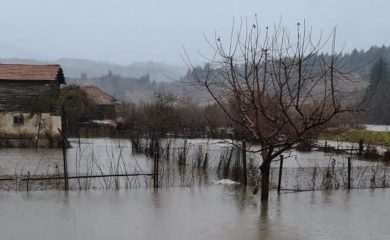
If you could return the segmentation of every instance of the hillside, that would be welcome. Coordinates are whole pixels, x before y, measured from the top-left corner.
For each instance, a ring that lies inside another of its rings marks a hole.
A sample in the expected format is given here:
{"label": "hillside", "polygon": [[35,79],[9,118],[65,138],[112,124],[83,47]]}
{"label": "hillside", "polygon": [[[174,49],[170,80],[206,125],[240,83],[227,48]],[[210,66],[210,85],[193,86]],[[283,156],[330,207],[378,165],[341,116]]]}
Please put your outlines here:
{"label": "hillside", "polygon": [[53,63],[60,64],[63,68],[67,79],[68,78],[80,78],[81,74],[84,73],[89,77],[98,77],[103,75],[110,71],[123,76],[137,78],[149,73],[151,80],[159,82],[176,80],[185,74],[187,68],[180,66],[176,66],[163,63],[154,62],[152,61],[144,63],[134,63],[130,65],[122,65],[106,62],[81,59],[66,58],[50,61],[41,61],[30,59],[5,58],[0,60],[1,63],[32,64],[49,64]]}
{"label": "hillside", "polygon": [[[65,72],[68,84],[89,85],[95,85],[105,90],[117,98],[122,100],[138,102],[147,100],[151,98],[155,92],[163,91],[172,93],[182,98],[190,98],[197,102],[206,102],[210,100],[207,94],[201,92],[195,87],[188,84],[182,84],[179,80],[186,82],[191,82],[193,74],[184,67],[170,65],[163,63],[152,62],[142,63],[135,63],[125,66],[106,62],[78,59],[63,58],[55,61],[39,61],[28,59],[0,59],[1,63],[27,63],[31,64],[50,63],[57,63],[61,64]],[[348,75],[354,80],[351,85],[338,86],[346,90],[366,88],[368,84],[370,72],[373,65],[378,58],[382,57],[388,62],[390,62],[390,47],[380,47],[374,46],[366,50],[354,50],[350,53],[344,54],[342,63],[343,71],[348,72],[353,71]],[[202,67],[196,68],[202,71]]]}
{"label": "hillside", "polygon": [[82,78],[75,78],[67,79],[67,84],[88,85],[95,85],[121,100],[132,102],[142,102],[153,98],[154,94],[158,92],[167,92],[172,93],[182,99],[186,98],[191,99],[199,103],[204,102],[209,100],[208,95],[198,90],[193,86],[176,81],[161,81],[159,82],[152,80],[149,74],[144,75],[140,77],[126,77],[110,72],[99,77],[90,78],[86,76]]}

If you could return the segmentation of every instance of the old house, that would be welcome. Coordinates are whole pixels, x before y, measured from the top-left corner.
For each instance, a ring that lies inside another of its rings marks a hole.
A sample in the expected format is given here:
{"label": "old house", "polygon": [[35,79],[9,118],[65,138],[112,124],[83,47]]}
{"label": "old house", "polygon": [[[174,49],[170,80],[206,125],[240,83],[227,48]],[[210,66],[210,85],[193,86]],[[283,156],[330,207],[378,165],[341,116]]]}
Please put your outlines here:
{"label": "old house", "polygon": [[109,94],[96,86],[90,85],[79,87],[85,94],[92,107],[92,120],[109,120],[115,122],[117,117],[116,114],[119,101]]}
{"label": "old house", "polygon": [[59,135],[59,129],[61,129],[61,117],[60,110],[61,110],[59,97],[61,84],[65,84],[65,80],[62,68],[58,65],[36,65],[14,64],[0,64],[0,136],[3,138],[21,137],[25,138],[38,139],[42,136],[46,136],[48,138],[52,138]]}

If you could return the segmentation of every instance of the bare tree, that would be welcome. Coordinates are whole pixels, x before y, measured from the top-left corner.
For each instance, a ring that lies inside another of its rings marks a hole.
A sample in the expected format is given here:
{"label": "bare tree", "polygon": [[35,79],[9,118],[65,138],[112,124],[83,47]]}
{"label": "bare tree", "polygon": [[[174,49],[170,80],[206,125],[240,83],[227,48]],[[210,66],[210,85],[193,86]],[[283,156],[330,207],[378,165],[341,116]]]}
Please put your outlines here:
{"label": "bare tree", "polygon": [[[361,102],[357,103],[354,86],[355,82],[348,74],[341,72],[340,67],[342,60],[342,53],[336,53],[335,46],[335,31],[326,39],[320,39],[314,42],[312,36],[312,31],[303,24],[297,24],[297,31],[292,34],[280,24],[271,29],[267,28],[262,32],[258,26],[257,18],[254,24],[242,23],[236,29],[233,24],[230,40],[226,44],[219,36],[215,36],[215,41],[209,43],[214,51],[214,56],[208,62],[206,71],[201,74],[194,74],[195,82],[206,90],[220,107],[231,121],[244,127],[261,146],[260,153],[263,161],[260,168],[262,173],[261,186],[261,200],[268,200],[270,170],[271,162],[285,151],[290,149],[297,144],[323,132],[332,119],[343,113],[354,112],[362,110]],[[323,54],[324,49],[329,47],[329,54]],[[192,62],[188,61],[189,66],[194,69]]]}
{"label": "bare tree", "polygon": [[172,129],[172,125],[174,124],[174,113],[173,104],[176,100],[176,97],[174,95],[167,93],[161,92],[155,94],[155,98],[151,102],[144,105],[143,110],[144,119],[142,119],[144,128],[146,135],[147,139],[150,140],[149,151],[150,149],[150,155],[154,156],[156,152],[156,146],[159,145],[160,140],[165,137],[169,130]]}

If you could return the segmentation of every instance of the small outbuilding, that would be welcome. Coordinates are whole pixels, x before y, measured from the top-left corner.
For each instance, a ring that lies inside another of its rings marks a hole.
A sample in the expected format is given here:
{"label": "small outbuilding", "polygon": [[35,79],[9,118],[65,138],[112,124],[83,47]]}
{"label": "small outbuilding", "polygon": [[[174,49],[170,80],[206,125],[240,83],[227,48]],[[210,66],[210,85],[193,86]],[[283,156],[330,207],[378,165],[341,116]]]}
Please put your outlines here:
{"label": "small outbuilding", "polygon": [[117,117],[117,107],[120,102],[115,98],[108,93],[104,91],[98,87],[93,85],[88,85],[84,86],[79,87],[85,94],[92,108],[92,119],[95,120],[107,121],[107,120],[115,122]]}

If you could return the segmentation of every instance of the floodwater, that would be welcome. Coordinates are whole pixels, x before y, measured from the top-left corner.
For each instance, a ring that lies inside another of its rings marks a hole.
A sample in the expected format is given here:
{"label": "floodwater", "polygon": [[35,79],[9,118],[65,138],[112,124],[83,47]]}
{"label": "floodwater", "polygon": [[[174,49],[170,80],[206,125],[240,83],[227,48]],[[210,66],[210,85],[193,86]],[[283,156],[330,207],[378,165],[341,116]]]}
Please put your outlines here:
{"label": "floodwater", "polygon": [[386,189],[318,192],[285,193],[278,196],[275,192],[271,192],[268,205],[261,205],[258,197],[240,187],[214,185],[209,187],[193,188],[178,188],[160,189],[157,193],[152,190],[140,189],[128,191],[98,191],[80,192],[72,191],[68,193],[59,191],[33,192],[0,192],[0,239],[15,240],[23,239],[36,240],[78,240],[91,239],[96,240],[125,239],[198,240],[196,239],[231,240],[241,239],[288,240],[314,239],[321,240],[345,240],[390,239],[390,227],[389,223],[390,213],[390,191]]}
{"label": "floodwater", "polygon": [[[283,192],[280,196],[271,191],[268,205],[261,205],[259,196],[252,194],[253,190],[249,187],[211,185],[204,186],[160,188],[157,192],[150,188],[141,188],[128,190],[90,191],[32,191],[28,192],[0,191],[0,239],[21,239],[44,240],[49,239],[68,240],[91,239],[95,240],[122,239],[162,239],[176,240],[196,239],[231,240],[236,239],[295,240],[308,239],[331,240],[390,239],[390,216],[390,189],[374,189],[345,191]],[[140,154],[132,154],[130,141],[123,139],[71,139],[73,148],[67,150],[69,175],[89,173],[109,173],[119,168],[131,172],[151,172],[152,162],[150,158]],[[62,168],[62,153],[61,149],[18,149],[0,149],[0,174],[30,173],[49,173]],[[334,157],[338,166],[344,166],[347,156],[325,154],[321,152],[291,152],[285,154],[284,167],[299,167],[328,166]],[[188,141],[190,165],[200,145],[203,149],[208,149],[210,154],[210,172],[217,163],[220,155],[229,144],[220,140],[193,139]],[[365,166],[373,163],[355,159],[353,166]],[[248,157],[259,161],[260,157],[258,153],[248,153]],[[184,141],[179,139],[172,145],[176,148],[181,147]],[[279,166],[277,160],[273,166]]]}
{"label": "floodwater", "polygon": [[390,132],[390,126],[388,125],[373,125],[368,124],[364,125],[367,128],[365,129],[371,131],[384,132]]}
{"label": "floodwater", "polygon": [[31,148],[0,148],[0,175],[17,175],[26,174],[28,171],[32,174],[36,173],[39,174],[46,173],[51,174],[55,173],[56,167],[61,166],[62,168],[62,149],[47,149],[49,148],[35,150]]}
{"label": "floodwater", "polygon": [[[90,174],[108,174],[118,169],[122,172],[146,172],[148,173],[152,171],[152,160],[142,154],[132,154],[131,143],[128,139],[119,139],[101,138],[89,139],[85,138],[83,139],[70,139],[72,146],[67,152],[68,171],[70,175],[84,175],[88,172]],[[38,149],[38,150],[26,148],[0,148],[0,175],[25,175],[28,171],[32,174],[53,174],[63,169],[63,157],[61,149]],[[284,163],[284,167],[328,167],[334,158],[336,161],[336,166],[346,166],[348,155],[343,155],[327,154],[318,151],[304,152],[291,151],[284,154],[285,158]],[[194,163],[199,147],[202,147],[203,154],[208,151],[210,160],[209,167],[216,167],[223,151],[232,145],[223,140],[190,139],[187,143],[188,149],[187,154],[189,164]],[[259,165],[261,161],[260,153],[247,152],[248,159],[252,159]],[[360,160],[354,158],[353,166],[364,166],[376,164],[371,161]],[[176,148],[183,147],[184,139],[172,139],[171,147]],[[279,163],[276,158],[272,166],[278,167]],[[258,150],[258,146],[252,146],[252,150]],[[171,149],[171,155],[179,154]],[[352,148],[348,143],[343,143],[347,147]],[[330,140],[327,144],[331,145]],[[341,143],[333,143],[336,145]]]}

